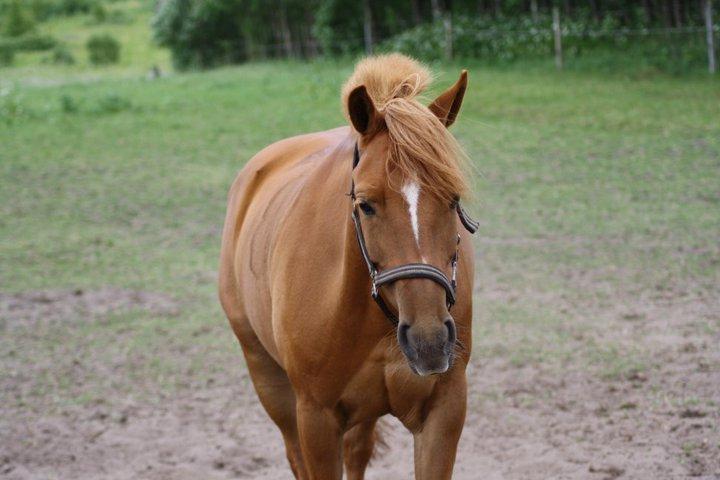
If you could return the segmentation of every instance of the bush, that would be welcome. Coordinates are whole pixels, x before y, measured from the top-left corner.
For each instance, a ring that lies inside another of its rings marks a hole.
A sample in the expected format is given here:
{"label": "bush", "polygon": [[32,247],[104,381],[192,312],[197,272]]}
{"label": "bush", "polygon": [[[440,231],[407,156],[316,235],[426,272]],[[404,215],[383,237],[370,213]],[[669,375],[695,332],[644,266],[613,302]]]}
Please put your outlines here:
{"label": "bush", "polygon": [[26,7],[20,0],[13,0],[6,6],[5,19],[3,25],[3,31],[6,36],[11,37],[18,37],[33,31],[35,27],[35,22],[30,11]]}
{"label": "bush", "polygon": [[122,96],[115,94],[107,94],[99,99],[96,111],[96,113],[117,113],[125,110],[129,110],[132,106],[130,100]]}
{"label": "bush", "polygon": [[55,9],[55,15],[73,15],[83,13],[90,13],[93,5],[97,3],[97,0],[59,0]]}
{"label": "bush", "polygon": [[77,113],[79,109],[78,103],[75,98],[67,94],[65,94],[60,97],[60,104],[62,112],[68,114]]}
{"label": "bush", "polygon": [[100,3],[94,3],[91,8],[91,14],[93,18],[96,23],[104,23],[107,19],[107,12],[104,6]]}
{"label": "bush", "polygon": [[188,0],[162,0],[153,21],[153,26],[156,42],[171,49],[174,65],[179,69],[198,68],[206,68],[220,64],[238,62],[245,59],[245,50],[242,38],[243,24],[245,13],[240,2],[236,0],[210,0],[199,2]]}
{"label": "bush", "polygon": [[4,39],[0,39],[0,47],[9,48],[16,52],[19,51],[44,51],[52,49],[57,45],[57,41],[53,37],[45,35],[30,34],[19,37]]}
{"label": "bush", "polygon": [[11,47],[6,45],[0,44],[0,66],[11,66],[14,60],[15,50]]}
{"label": "bush", "polygon": [[72,65],[76,63],[76,61],[73,55],[67,47],[63,45],[59,45],[53,50],[51,59],[53,64],[62,65]]}
{"label": "bush", "polygon": [[31,113],[25,106],[21,98],[11,90],[6,88],[0,88],[0,120],[9,125],[13,124],[16,121],[31,115]]}
{"label": "bush", "polygon": [[108,34],[97,34],[90,37],[87,42],[86,45],[89,55],[89,59],[92,64],[99,65],[117,63],[120,57],[120,43],[112,36]]}
{"label": "bush", "polygon": [[[90,13],[94,5],[98,4],[100,0],[21,0],[27,7],[32,14],[35,20],[40,21],[44,21],[52,17],[61,16],[69,16],[79,14],[85,14]],[[0,0],[0,2],[14,1],[16,0]]]}

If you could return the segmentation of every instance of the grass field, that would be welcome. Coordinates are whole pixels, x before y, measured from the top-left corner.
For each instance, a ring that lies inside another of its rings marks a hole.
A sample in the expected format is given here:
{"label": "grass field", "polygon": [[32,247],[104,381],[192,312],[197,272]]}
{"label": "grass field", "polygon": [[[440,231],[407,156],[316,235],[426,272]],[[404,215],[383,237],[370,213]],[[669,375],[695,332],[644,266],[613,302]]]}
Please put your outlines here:
{"label": "grass field", "polygon": [[[258,149],[283,137],[342,124],[338,89],[353,67],[347,63],[264,63],[145,81],[142,76],[78,80],[73,73],[56,82],[39,82],[20,66],[7,74],[0,100],[0,354],[2,386],[0,430],[10,433],[2,472],[22,478],[97,478],[125,478],[153,466],[146,478],[182,478],[178,466],[245,478],[275,478],[284,470],[279,437],[266,433],[276,444],[273,449],[235,450],[243,442],[241,405],[258,415],[239,352],[216,300],[215,279],[226,192],[235,174]],[[479,467],[491,478],[606,478],[720,474],[720,352],[720,84],[707,79],[598,77],[538,71],[471,69],[470,87],[460,119],[453,129],[477,167],[475,216],[482,222],[476,246],[478,267],[471,413],[457,471],[460,478],[473,478]],[[453,82],[460,66],[439,65],[438,87]],[[207,453],[193,449],[196,443],[219,449]],[[166,444],[168,437],[183,437],[186,443]]]}

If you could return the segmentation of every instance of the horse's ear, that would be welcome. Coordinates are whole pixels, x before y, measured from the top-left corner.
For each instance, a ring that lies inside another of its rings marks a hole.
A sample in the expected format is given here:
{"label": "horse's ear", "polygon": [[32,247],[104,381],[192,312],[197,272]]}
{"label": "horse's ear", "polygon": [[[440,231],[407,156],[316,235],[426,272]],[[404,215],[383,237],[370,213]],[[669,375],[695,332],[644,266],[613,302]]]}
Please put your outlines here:
{"label": "horse's ear", "polygon": [[348,97],[348,113],[353,126],[361,135],[365,135],[369,133],[374,129],[378,122],[379,116],[374,104],[367,91],[365,86],[361,85],[353,90]]}
{"label": "horse's ear", "polygon": [[429,107],[429,108],[447,128],[452,125],[456,119],[467,87],[467,71],[463,69],[457,82],[451,87],[436,98]]}

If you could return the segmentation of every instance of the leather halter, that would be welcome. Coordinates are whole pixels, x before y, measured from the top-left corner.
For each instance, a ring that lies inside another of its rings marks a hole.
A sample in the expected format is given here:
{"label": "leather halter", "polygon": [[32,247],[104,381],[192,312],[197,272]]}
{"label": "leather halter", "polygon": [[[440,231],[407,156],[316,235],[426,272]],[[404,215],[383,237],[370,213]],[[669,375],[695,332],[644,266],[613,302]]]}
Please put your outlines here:
{"label": "leather halter", "polygon": [[[352,218],[359,247],[364,261],[367,267],[371,281],[371,295],[389,321],[397,327],[399,321],[398,316],[394,313],[384,300],[379,290],[383,285],[387,285],[402,279],[422,278],[431,280],[443,287],[446,293],[446,302],[449,311],[456,301],[456,279],[460,237],[458,233],[456,250],[451,262],[452,268],[452,274],[450,279],[437,267],[424,263],[413,263],[403,265],[382,271],[378,270],[376,265],[372,260],[367,249],[357,208],[354,204],[356,199],[354,184],[354,180],[351,180],[351,187],[350,196],[353,203]],[[476,232],[479,226],[478,222],[472,220],[457,201],[455,209],[463,226],[472,234]],[[358,144],[354,145],[353,164],[353,171],[359,163],[360,157]]]}

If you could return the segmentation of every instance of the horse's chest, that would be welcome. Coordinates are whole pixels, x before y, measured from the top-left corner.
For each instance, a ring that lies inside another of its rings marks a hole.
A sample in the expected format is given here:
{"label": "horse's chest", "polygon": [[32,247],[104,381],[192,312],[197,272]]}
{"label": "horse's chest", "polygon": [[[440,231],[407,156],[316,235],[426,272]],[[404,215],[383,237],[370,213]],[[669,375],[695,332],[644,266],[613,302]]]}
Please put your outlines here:
{"label": "horse's chest", "polygon": [[376,418],[389,413],[405,421],[413,423],[412,412],[421,412],[423,404],[432,393],[435,382],[434,378],[420,377],[412,373],[404,358],[393,345],[381,345],[368,358],[346,385],[338,405],[348,420],[348,424],[352,425]]}

